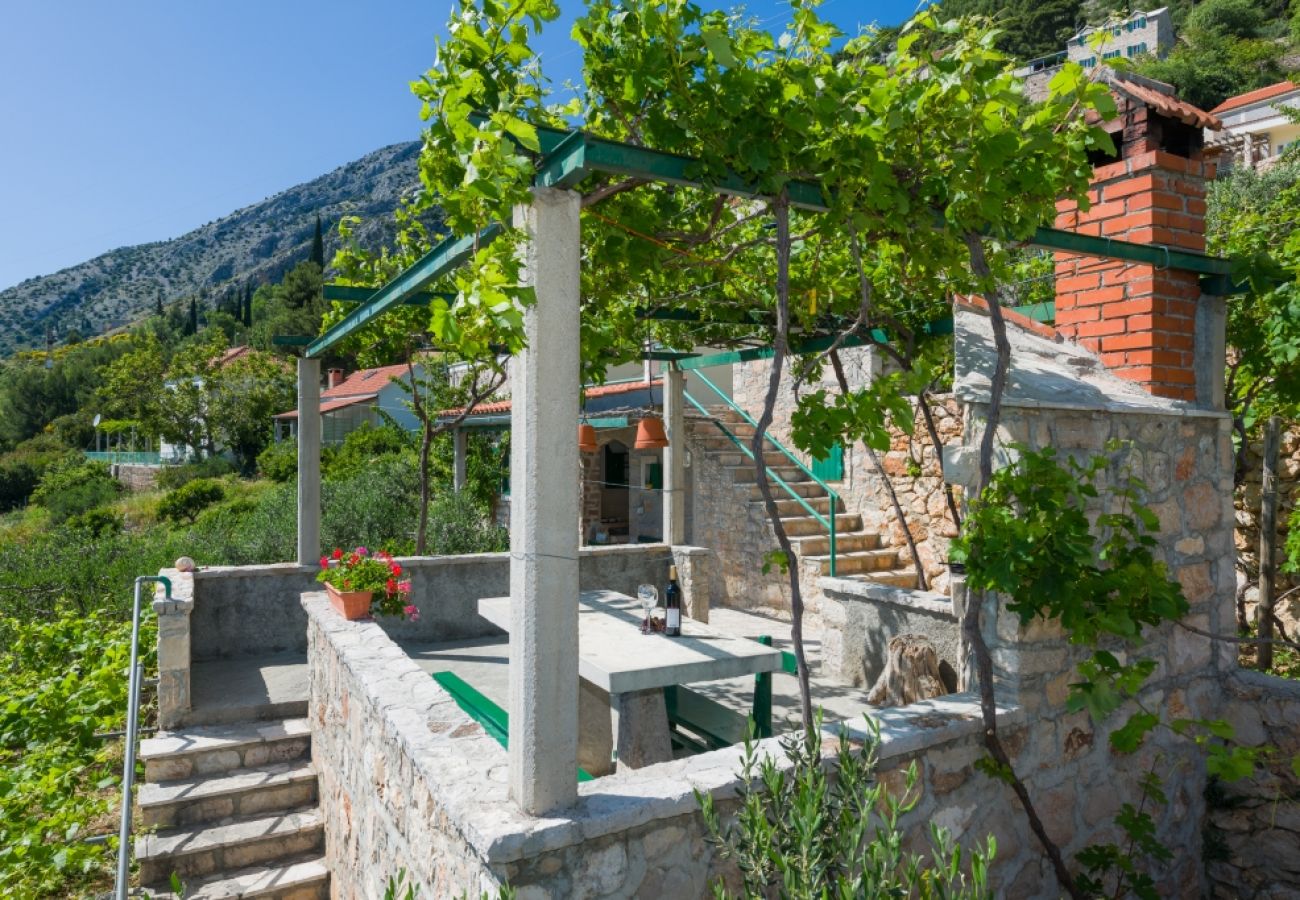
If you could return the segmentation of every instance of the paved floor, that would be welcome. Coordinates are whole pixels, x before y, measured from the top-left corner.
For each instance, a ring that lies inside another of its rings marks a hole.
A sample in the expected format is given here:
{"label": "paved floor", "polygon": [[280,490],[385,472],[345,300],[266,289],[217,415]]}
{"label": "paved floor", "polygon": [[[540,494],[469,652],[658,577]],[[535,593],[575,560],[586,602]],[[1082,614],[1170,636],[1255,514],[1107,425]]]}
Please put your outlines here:
{"label": "paved floor", "polygon": [[[194,721],[214,724],[305,715],[307,697],[307,665],[301,654],[281,654],[258,658],[195,662],[192,666]],[[502,707],[507,705],[508,644],[504,636],[437,644],[402,643],[409,656],[427,672],[451,670]],[[810,682],[814,705],[824,708],[826,721],[859,720],[868,708],[863,689],[849,688],[816,676],[822,638],[816,626],[805,626],[805,646],[814,676]],[[713,609],[710,614],[710,626],[746,637],[771,636],[775,647],[792,652],[789,621],[735,609]],[[777,672],[773,679],[773,724],[779,732],[798,727],[800,705],[796,677]],[[741,712],[752,708],[754,678],[748,677],[691,685],[696,689]]]}

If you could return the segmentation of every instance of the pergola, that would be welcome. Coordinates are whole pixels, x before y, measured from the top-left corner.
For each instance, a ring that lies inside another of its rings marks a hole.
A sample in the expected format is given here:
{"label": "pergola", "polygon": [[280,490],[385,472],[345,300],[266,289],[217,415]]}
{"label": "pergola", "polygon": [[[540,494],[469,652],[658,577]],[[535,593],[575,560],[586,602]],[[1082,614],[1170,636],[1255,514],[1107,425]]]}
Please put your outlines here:
{"label": "pergola", "polygon": [[[706,183],[693,174],[701,169],[698,160],[596,137],[583,131],[539,128],[540,144],[531,203],[515,208],[513,225],[524,233],[524,282],[535,290],[536,302],[524,311],[526,347],[512,359],[510,595],[509,688],[509,780],[511,796],[527,814],[542,815],[571,805],[577,800],[578,710],[578,494],[571,481],[579,460],[573,428],[555,426],[578,421],[580,389],[580,194],[574,189],[590,175],[600,174],[694,187],[746,198],[760,197],[755,187],[734,173]],[[330,348],[399,304],[429,302],[426,287],[470,260],[475,250],[505,230],[498,222],[473,235],[450,236],[379,290],[327,289],[326,298],[357,301],[357,307],[307,346],[298,364],[298,563],[312,566],[320,557],[320,357]],[[1172,247],[1133,243],[1041,227],[1027,246],[1186,270],[1200,275],[1204,294],[1221,297],[1236,291],[1229,261]],[[664,380],[664,410],[669,443],[664,456],[664,540],[672,545],[684,543],[684,466],[683,369],[760,358],[771,352],[761,348],[686,360],[681,353],[664,354],[674,361]],[[820,186],[797,181],[787,186],[791,205],[813,212],[828,209]],[[829,346],[835,335],[817,335],[793,343],[792,352],[809,352]],[[695,314],[685,310],[647,309],[643,318],[690,320]],[[840,346],[860,345],[889,338],[880,332],[851,334]],[[750,320],[736,323],[752,329],[765,323]]]}

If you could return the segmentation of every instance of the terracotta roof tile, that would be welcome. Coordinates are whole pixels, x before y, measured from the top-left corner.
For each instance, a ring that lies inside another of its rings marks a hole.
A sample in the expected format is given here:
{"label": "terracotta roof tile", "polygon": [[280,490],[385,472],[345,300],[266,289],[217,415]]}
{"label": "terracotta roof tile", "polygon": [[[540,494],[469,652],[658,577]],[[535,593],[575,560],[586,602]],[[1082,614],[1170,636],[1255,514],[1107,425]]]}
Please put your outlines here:
{"label": "terracotta roof tile", "polygon": [[356,371],[347,376],[341,383],[322,392],[322,399],[348,397],[366,394],[374,394],[394,380],[406,377],[407,369],[405,364],[394,365]]}
{"label": "terracotta roof tile", "polygon": [[[584,396],[588,399],[634,392],[645,390],[662,385],[662,380],[655,380],[648,383],[642,380],[638,381],[586,387]],[[470,416],[500,414],[510,412],[512,408],[510,399],[476,405]],[[459,408],[440,411],[439,416],[457,416],[464,410]]]}
{"label": "terracotta roof tile", "polygon": [[1267,100],[1293,92],[1298,90],[1297,85],[1290,81],[1283,81],[1229,98],[1213,109],[1213,113],[1218,113]]}
{"label": "terracotta roof tile", "polygon": [[1112,89],[1152,108],[1166,116],[1196,127],[1218,130],[1222,129],[1222,124],[1218,118],[1181,99],[1150,86],[1119,76],[1112,76],[1108,81]]}
{"label": "terracotta roof tile", "polygon": [[[371,394],[331,400],[322,400],[319,411],[323,414],[342,408],[375,400],[378,394]],[[298,417],[298,410],[294,409],[274,416],[277,419],[294,419]]]}

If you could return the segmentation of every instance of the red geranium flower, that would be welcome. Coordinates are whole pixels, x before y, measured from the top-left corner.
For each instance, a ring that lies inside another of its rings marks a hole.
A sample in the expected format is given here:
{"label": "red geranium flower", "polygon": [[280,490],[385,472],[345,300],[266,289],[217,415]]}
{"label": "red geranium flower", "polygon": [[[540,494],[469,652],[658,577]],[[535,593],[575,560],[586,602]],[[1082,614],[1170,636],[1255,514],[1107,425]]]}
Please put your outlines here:
{"label": "red geranium flower", "polygon": [[343,551],[339,548],[336,548],[333,552],[331,556],[332,559],[337,560],[341,559],[343,555]]}

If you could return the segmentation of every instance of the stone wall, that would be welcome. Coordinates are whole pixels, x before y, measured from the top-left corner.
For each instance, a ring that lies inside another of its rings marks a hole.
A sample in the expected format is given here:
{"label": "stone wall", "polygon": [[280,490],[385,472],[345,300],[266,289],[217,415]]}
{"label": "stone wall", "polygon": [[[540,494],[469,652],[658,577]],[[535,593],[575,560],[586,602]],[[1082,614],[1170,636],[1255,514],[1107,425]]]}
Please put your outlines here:
{"label": "stone wall", "polygon": [[950,687],[956,686],[960,658],[960,627],[954,612],[951,598],[943,594],[900,589],[877,583],[824,577],[820,581],[823,630],[820,674],[848,685],[871,686],[883,671],[889,639],[906,632],[926,635],[934,645],[946,678],[951,677]]}
{"label": "stone wall", "polygon": [[[509,882],[522,900],[646,896],[690,899],[711,896],[710,881],[737,877],[705,839],[694,791],[711,793],[724,813],[732,811],[741,763],[741,748],[712,752],[581,783],[576,807],[541,819],[523,816],[507,795],[506,753],[373,623],[344,621],[320,594],[307,593],[301,600],[309,620],[310,720],[334,898],[381,898],[386,881],[404,867],[420,897],[471,896]],[[978,704],[971,696],[959,695],[875,713],[880,724],[880,777],[897,791],[910,764],[918,765],[917,807],[903,822],[907,846],[920,849],[930,822],[952,829],[967,842],[994,834],[1000,847],[992,875],[994,890],[1033,897],[1019,886],[1039,884],[1039,855],[1019,816],[1007,815],[1005,787],[972,769],[981,752]],[[1013,746],[1024,727],[1019,711],[1005,708],[999,716]],[[758,753],[780,758],[778,738],[758,742]],[[827,725],[827,737],[838,735],[839,725]],[[849,736],[862,741],[862,729],[852,729]]]}
{"label": "stone wall", "polygon": [[110,473],[129,491],[135,492],[153,490],[156,486],[159,466],[154,466],[119,463],[110,465]]}
{"label": "stone wall", "polygon": [[1225,717],[1235,728],[1237,741],[1249,746],[1268,746],[1275,751],[1260,773],[1251,779],[1213,786],[1209,794],[1209,814],[1206,832],[1208,871],[1215,898],[1300,896],[1300,777],[1291,762],[1300,756],[1300,683],[1243,669],[1230,683]]}
{"label": "stone wall", "polygon": [[[1093,722],[1086,713],[1069,713],[1064,705],[1078,664],[1089,652],[1069,645],[1059,627],[1036,621],[1025,627],[1002,607],[988,607],[985,618],[985,639],[991,649],[1000,695],[1022,706],[1030,722],[1017,766],[1043,814],[1049,833],[1069,858],[1089,843],[1120,838],[1112,820],[1121,803],[1139,797],[1138,782],[1148,770],[1159,769],[1170,801],[1154,812],[1158,837],[1176,856],[1158,872],[1157,882],[1173,896],[1197,896],[1205,891],[1201,826],[1204,817],[1206,780],[1200,751],[1185,739],[1155,731],[1139,751],[1125,756],[1110,752],[1107,737],[1137,709],[1130,702],[1102,722]],[[998,441],[1004,446],[1016,441],[1034,448],[1050,446],[1082,458],[1104,453],[1110,439],[1132,442],[1132,449],[1110,453],[1109,480],[1131,473],[1148,483],[1147,501],[1160,520],[1159,551],[1191,604],[1188,623],[1214,633],[1233,634],[1233,552],[1231,526],[1231,445],[1227,415],[1178,410],[1163,414],[1025,406],[1010,400],[1004,410]],[[1158,660],[1158,670],[1141,694],[1143,704],[1179,716],[1214,718],[1221,714],[1225,680],[1236,670],[1235,650],[1170,625],[1144,633],[1143,653]],[[981,433],[983,407],[974,407],[967,419],[975,424],[965,439],[973,456]],[[1050,884],[1050,872],[1043,868],[1043,885]]]}
{"label": "stone wall", "polygon": [[[196,660],[261,655],[306,649],[306,620],[297,598],[303,591],[315,589],[318,569],[290,564],[203,568],[193,574],[193,607],[190,619],[192,657]],[[485,636],[497,630],[476,614],[477,599],[509,593],[509,553],[493,553],[433,557],[403,557],[398,560],[412,583],[412,601],[421,612],[418,623],[392,621],[384,623],[399,639],[431,642]],[[583,588],[604,587],[633,594],[639,582],[664,583],[673,558],[665,544],[583,548],[580,569]]]}

